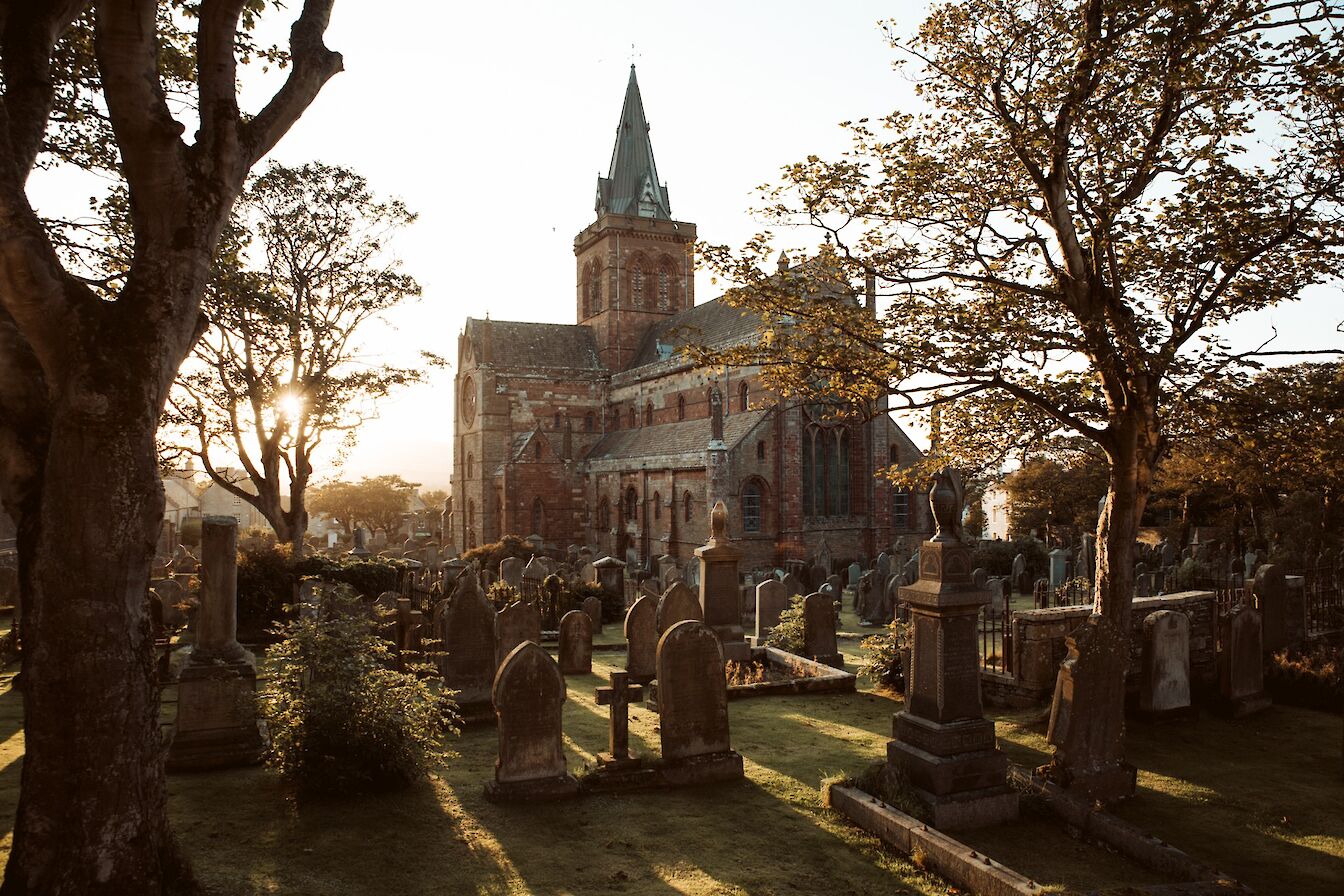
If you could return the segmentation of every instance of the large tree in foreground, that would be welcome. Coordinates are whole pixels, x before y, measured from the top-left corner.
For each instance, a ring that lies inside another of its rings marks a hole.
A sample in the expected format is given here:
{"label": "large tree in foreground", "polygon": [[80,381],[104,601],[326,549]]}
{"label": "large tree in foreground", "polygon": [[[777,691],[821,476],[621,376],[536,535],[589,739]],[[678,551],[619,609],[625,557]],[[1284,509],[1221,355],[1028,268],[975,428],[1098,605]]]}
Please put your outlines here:
{"label": "large tree in foreground", "polygon": [[[188,892],[196,888],[168,829],[158,698],[146,599],[149,564],[164,509],[154,442],[159,418],[178,368],[206,323],[199,307],[218,239],[249,170],[297,120],[342,61],[322,43],[332,0],[305,0],[290,33],[290,71],[274,97],[252,116],[243,116],[236,94],[241,21],[262,4],[246,0],[158,3],[141,0],[8,0],[0,4],[0,316],[0,495],[17,516],[23,600],[25,750],[18,812],[2,892],[55,894]],[[61,123],[57,110],[67,108],[61,64],[82,59],[78,83],[97,92],[92,107],[105,111],[113,146],[90,147],[105,154],[113,148],[128,193],[135,252],[122,282],[93,286],[62,261],[51,230],[29,203],[25,183]],[[195,36],[186,38],[189,78],[164,73],[160,30],[173,13]],[[189,143],[168,99],[165,84],[193,83],[194,137]]]}
{"label": "large tree in foreground", "polygon": [[325,438],[352,438],[361,424],[375,412],[375,402],[400,385],[421,381],[421,371],[372,362],[361,354],[360,331],[388,309],[419,294],[419,286],[388,253],[387,239],[415,218],[400,201],[375,198],[364,178],[347,168],[311,163],[297,167],[274,164],[247,185],[234,211],[232,252],[221,253],[203,303],[211,325],[199,340],[170,397],[169,428],[177,433],[176,446],[197,459],[213,482],[258,509],[282,541],[301,551],[309,520],[305,497],[313,468],[311,459]]}
{"label": "large tree in foreground", "polygon": [[808,160],[787,169],[767,211],[784,223],[808,222],[829,232],[824,264],[883,286],[887,307],[880,317],[850,302],[800,294],[793,279],[769,273],[767,233],[738,253],[711,249],[709,261],[747,287],[737,295],[768,319],[760,344],[717,357],[720,361],[763,364],[774,387],[789,395],[828,391],[861,405],[892,391],[894,408],[944,404],[941,462],[956,461],[960,433],[975,447],[1016,444],[1022,432],[1076,433],[1092,441],[1108,460],[1108,494],[1098,525],[1094,615],[1073,636],[1051,725],[1055,756],[1047,772],[1063,783],[1103,798],[1123,794],[1133,781],[1123,761],[1123,680],[1128,663],[1135,536],[1157,467],[1167,447],[1167,426],[1186,394],[1275,346],[1238,351],[1219,338],[1219,327],[1237,316],[1292,299],[1340,274],[1344,13],[1331,1],[962,0],[937,6],[905,49],[916,58],[927,113],[893,113],[879,126],[853,125],[855,148],[839,161]]}

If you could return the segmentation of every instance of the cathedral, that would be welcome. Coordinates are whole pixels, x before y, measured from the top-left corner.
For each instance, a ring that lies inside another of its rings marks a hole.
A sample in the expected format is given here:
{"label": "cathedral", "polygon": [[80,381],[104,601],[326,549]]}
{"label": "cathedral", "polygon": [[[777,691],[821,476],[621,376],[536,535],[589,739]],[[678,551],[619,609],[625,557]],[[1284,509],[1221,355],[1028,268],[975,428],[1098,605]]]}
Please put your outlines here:
{"label": "cathedral", "polygon": [[918,449],[888,415],[851,425],[811,417],[805,407],[783,406],[762,391],[757,368],[699,369],[677,350],[687,342],[719,348],[755,339],[760,319],[719,299],[696,305],[693,274],[696,225],[673,217],[667,183],[660,182],[635,71],[632,65],[607,177],[598,177],[594,221],[576,236],[576,324],[556,324],[468,318],[458,341],[451,496],[445,515],[444,542],[460,552],[508,534],[540,536],[548,550],[585,544],[639,567],[664,554],[686,561],[708,539],[711,507],[721,499],[729,509],[729,533],[744,552],[742,568],[782,565],[824,552],[840,561],[876,553],[929,529],[927,508],[874,473],[919,459]]}

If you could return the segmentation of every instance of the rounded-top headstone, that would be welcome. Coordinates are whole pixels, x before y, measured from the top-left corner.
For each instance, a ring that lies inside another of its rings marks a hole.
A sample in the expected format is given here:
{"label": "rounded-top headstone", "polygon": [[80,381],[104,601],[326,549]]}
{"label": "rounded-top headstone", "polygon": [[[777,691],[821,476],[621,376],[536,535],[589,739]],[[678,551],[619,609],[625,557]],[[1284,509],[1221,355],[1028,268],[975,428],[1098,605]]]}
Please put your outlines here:
{"label": "rounded-top headstone", "polygon": [[496,780],[502,783],[560,777],[566,774],[561,717],[562,705],[566,698],[566,685],[559,668],[547,651],[534,642],[526,641],[514,648],[506,657],[494,679],[491,695],[498,719],[499,755],[496,765]]}
{"label": "rounded-top headstone", "polygon": [[639,597],[627,612],[624,624],[624,635],[627,642],[627,653],[626,670],[632,681],[644,683],[652,679],[656,673],[656,654],[658,635],[656,616],[657,612],[657,603],[651,596],[644,595]]}
{"label": "rounded-top headstone", "polygon": [[559,670],[565,675],[591,674],[592,639],[593,631],[591,619],[583,610],[572,610],[562,617],[559,627]]}
{"label": "rounded-top headstone", "polygon": [[678,581],[673,583],[664,593],[658,604],[656,620],[659,632],[664,632],[677,623],[686,620],[703,620],[703,610],[696,595],[684,581]]}
{"label": "rounded-top headstone", "polygon": [[657,672],[662,754],[665,761],[673,762],[696,756],[730,751],[726,680],[722,647],[713,630],[699,620],[682,620],[663,633],[657,648]]}

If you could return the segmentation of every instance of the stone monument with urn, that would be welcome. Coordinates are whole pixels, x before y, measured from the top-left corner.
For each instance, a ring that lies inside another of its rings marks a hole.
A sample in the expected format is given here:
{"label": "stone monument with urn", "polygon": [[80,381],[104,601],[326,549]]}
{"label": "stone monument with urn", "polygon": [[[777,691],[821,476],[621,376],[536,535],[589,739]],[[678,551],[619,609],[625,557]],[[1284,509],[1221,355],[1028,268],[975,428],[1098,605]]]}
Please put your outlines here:
{"label": "stone monument with urn", "polygon": [[991,593],[973,582],[970,548],[960,540],[963,490],[955,474],[945,470],[936,475],[929,497],[937,532],[919,548],[919,580],[900,588],[900,599],[909,607],[913,641],[910,668],[906,685],[906,710],[894,714],[893,739],[888,745],[888,763],[901,769],[929,810],[932,823],[937,829],[952,830],[992,825],[1017,817],[1019,795],[1006,784],[1007,758],[997,747],[993,721],[984,717],[981,702],[977,620]]}

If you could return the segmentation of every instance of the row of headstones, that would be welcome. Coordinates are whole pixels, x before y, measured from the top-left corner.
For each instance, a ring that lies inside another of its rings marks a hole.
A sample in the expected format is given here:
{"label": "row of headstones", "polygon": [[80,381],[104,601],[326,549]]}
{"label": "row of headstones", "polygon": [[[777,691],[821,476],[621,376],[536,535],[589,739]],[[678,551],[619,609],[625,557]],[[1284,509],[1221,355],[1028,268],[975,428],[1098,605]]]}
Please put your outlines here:
{"label": "row of headstones", "polygon": [[[1180,714],[1191,710],[1190,619],[1184,612],[1160,609],[1144,618],[1139,698],[1140,711],[1155,715]],[[1262,616],[1251,606],[1238,605],[1219,617],[1218,687],[1220,707],[1235,716],[1243,716],[1267,707],[1271,702],[1265,690]]]}
{"label": "row of headstones", "polygon": [[[567,696],[564,668],[533,640],[516,645],[505,658],[493,683],[492,698],[498,722],[499,750],[494,781],[485,790],[494,799],[547,799],[576,795],[579,783],[569,774],[563,748],[562,708]],[[701,621],[689,618],[671,625],[657,642],[655,656],[662,763],[671,766],[736,755],[731,750],[723,653],[715,632]],[[603,757],[611,768],[621,770],[638,763],[628,750],[628,720],[625,714],[631,699],[639,697],[640,689],[628,687],[626,674],[614,673],[612,687],[597,690],[597,703],[611,706],[610,752]]]}

